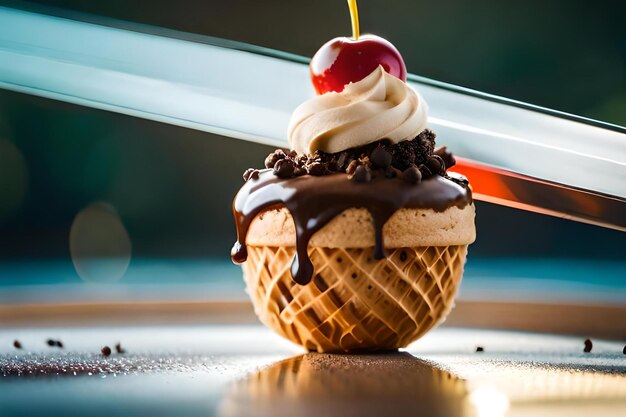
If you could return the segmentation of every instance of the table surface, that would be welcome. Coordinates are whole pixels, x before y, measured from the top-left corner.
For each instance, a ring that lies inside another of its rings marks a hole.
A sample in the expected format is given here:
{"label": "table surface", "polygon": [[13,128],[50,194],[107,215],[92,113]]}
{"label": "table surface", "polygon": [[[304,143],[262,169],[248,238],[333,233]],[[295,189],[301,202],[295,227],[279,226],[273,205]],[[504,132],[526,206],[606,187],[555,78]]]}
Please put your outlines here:
{"label": "table surface", "polygon": [[[0,415],[5,416],[139,415],[166,416],[359,416],[382,415],[477,416],[590,416],[626,416],[626,356],[623,342],[594,340],[591,353],[583,353],[583,338],[516,332],[450,328],[436,329],[401,352],[363,355],[346,355],[307,353],[259,325],[204,325],[200,326],[143,326],[56,328],[16,328],[0,330]],[[62,340],[64,348],[46,346],[49,338]],[[114,350],[110,357],[103,357],[99,350],[107,344]],[[114,347],[119,341],[126,353],[116,354]],[[12,347],[16,338],[22,345],[22,350]],[[479,345],[485,352],[475,352]]]}

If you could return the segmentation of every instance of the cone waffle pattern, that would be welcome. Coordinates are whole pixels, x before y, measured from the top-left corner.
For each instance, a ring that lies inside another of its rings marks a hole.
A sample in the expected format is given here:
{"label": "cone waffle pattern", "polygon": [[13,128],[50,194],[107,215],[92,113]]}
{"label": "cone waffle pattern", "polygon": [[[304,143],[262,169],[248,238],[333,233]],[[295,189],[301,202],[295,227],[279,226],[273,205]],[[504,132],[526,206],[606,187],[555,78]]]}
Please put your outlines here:
{"label": "cone waffle pattern", "polygon": [[384,260],[372,259],[373,248],[327,248],[309,247],[309,253],[315,271],[313,280],[307,285],[298,285],[291,278],[290,267],[295,251],[295,247],[248,246],[248,259],[243,265],[245,281],[256,312],[262,322],[288,339],[309,349],[321,352],[394,349],[405,346],[417,339],[445,317],[453,306],[454,297],[461,279],[468,245],[457,246],[401,248],[391,249]]}

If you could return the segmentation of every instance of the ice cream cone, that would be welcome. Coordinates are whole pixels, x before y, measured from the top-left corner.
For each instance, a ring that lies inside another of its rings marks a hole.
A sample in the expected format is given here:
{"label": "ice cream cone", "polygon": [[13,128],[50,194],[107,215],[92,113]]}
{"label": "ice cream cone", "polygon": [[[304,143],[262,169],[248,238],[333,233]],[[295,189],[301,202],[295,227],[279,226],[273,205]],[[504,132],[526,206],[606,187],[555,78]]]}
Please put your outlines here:
{"label": "ice cream cone", "polygon": [[[461,280],[467,251],[467,244],[473,241],[473,205],[464,210],[456,209],[452,217],[458,222],[449,224],[447,235],[438,235],[440,245],[435,245],[432,236],[417,233],[425,226],[439,226],[443,218],[450,222],[450,213],[435,213],[431,211],[415,210],[412,223],[404,223],[403,228],[394,228],[399,221],[404,220],[411,213],[403,213],[391,219],[385,230],[386,238],[391,244],[412,241],[418,245],[387,248],[387,257],[379,260],[373,258],[374,246],[363,246],[370,240],[369,231],[362,226],[356,232],[347,229],[363,223],[359,216],[366,215],[356,209],[334,220],[316,236],[308,250],[314,269],[313,281],[307,285],[299,285],[293,281],[290,269],[295,251],[294,245],[274,245],[263,237],[266,226],[273,228],[272,243],[289,242],[289,223],[278,219],[289,214],[274,211],[263,216],[250,229],[248,248],[248,260],[243,266],[245,281],[256,312],[262,322],[288,339],[312,351],[326,352],[395,349],[408,345],[444,319],[453,306],[454,298]],[[352,235],[352,247],[337,247],[348,235]],[[276,226],[276,221],[286,226],[283,234]]]}
{"label": "ice cream cone", "polygon": [[[321,47],[311,63],[311,76],[319,94],[300,104],[293,112],[288,127],[289,150],[277,149],[265,158],[265,171],[249,168],[243,175],[245,182],[232,203],[237,230],[237,240],[231,251],[233,262],[242,264],[248,291],[260,320],[283,336],[308,349],[323,352],[396,349],[408,345],[444,319],[451,309],[462,276],[468,245],[475,240],[474,210],[470,185],[466,178],[448,171],[457,162],[445,146],[436,148],[435,133],[428,128],[428,106],[421,95],[404,83],[403,71],[395,72],[379,52],[363,49],[345,59],[340,59],[343,41],[336,39]],[[381,46],[404,66],[401,56],[387,40],[370,38],[374,45]],[[357,29],[354,42],[348,42],[348,49],[359,43]],[[374,66],[364,70],[363,61]]]}

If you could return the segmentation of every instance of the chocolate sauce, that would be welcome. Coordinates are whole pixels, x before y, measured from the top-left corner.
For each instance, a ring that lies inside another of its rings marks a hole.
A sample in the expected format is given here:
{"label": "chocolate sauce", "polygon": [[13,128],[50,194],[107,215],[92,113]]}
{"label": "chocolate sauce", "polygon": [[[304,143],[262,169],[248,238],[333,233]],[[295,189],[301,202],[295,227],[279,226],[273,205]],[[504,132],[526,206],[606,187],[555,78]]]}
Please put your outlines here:
{"label": "chocolate sauce", "polygon": [[241,263],[247,260],[247,251],[245,241],[250,224],[256,216],[267,209],[285,207],[289,210],[294,222],[296,231],[296,254],[291,267],[292,276],[295,282],[305,285],[309,282],[313,274],[313,266],[308,254],[308,245],[311,237],[337,215],[350,208],[366,208],[372,215],[375,234],[375,247],[374,256],[378,259],[384,258],[383,226],[396,211],[402,208],[430,208],[440,213],[453,205],[462,208],[472,202],[471,192],[465,179],[459,176],[447,177],[436,175],[416,185],[410,184],[398,178],[373,178],[369,183],[361,183],[349,180],[347,174],[341,173],[319,177],[307,175],[286,179],[278,178],[270,169],[260,171],[258,178],[248,180],[237,194],[233,203],[233,211],[237,228],[237,240],[231,252],[233,262]]}

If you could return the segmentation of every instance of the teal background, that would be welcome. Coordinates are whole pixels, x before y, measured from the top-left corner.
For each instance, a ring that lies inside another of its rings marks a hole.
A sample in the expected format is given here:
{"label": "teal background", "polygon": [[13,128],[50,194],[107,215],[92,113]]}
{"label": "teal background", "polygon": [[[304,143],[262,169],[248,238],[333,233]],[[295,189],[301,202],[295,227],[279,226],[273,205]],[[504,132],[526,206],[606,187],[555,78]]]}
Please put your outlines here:
{"label": "teal background", "polygon": [[[262,166],[268,147],[125,116],[0,90],[0,285],[81,282],[72,269],[69,251],[69,229],[78,211],[95,202],[104,200],[117,210],[132,242],[132,266],[145,266],[146,259],[200,259],[218,266],[220,276],[239,280],[239,270],[229,265],[229,251],[235,237],[230,208],[232,198],[242,183],[241,174],[246,168]],[[626,3],[578,1],[471,2],[360,1],[362,31],[378,33],[392,41],[402,53],[411,73],[626,126],[626,48]],[[610,282],[609,288],[625,288],[626,233],[478,202],[477,211],[478,240],[471,248],[467,276],[486,277],[520,275],[505,268],[509,261],[526,277]],[[330,37],[350,34],[349,16],[344,0],[291,1],[85,1],[51,0],[36,3],[252,43],[309,56]],[[191,275],[168,273],[166,267],[158,273],[129,274],[144,284],[152,282],[195,282],[209,272],[194,266]],[[50,265],[64,265],[61,272],[45,274]],[[593,265],[602,265],[601,274],[593,274]],[[23,265],[36,265],[26,272]],[[545,259],[557,262],[546,266]]]}

